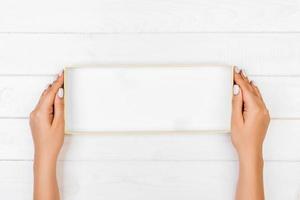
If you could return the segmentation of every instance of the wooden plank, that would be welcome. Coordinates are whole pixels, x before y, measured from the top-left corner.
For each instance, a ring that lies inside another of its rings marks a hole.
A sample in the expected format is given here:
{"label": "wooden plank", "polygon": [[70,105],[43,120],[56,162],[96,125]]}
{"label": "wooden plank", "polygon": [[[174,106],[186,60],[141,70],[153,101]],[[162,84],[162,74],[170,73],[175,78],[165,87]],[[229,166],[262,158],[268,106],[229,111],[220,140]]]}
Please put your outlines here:
{"label": "wooden plank", "polygon": [[[99,160],[104,161],[108,160],[147,161],[180,161],[185,160],[187,161],[224,160],[228,161],[237,159],[236,153],[231,142],[230,134],[102,134],[98,135],[94,134],[88,135],[66,135],[65,142],[60,157],[61,160],[87,160],[92,161]],[[296,161],[300,161],[300,146],[298,141],[300,140],[300,120],[273,120],[268,131],[264,147],[264,156],[265,160]],[[28,121],[24,119],[0,119],[0,160],[33,160],[33,145]]]}
{"label": "wooden plank", "polygon": [[[191,63],[237,65],[246,69],[249,74],[256,75],[300,75],[300,34],[201,34],[167,34],[77,34],[79,35],[68,34],[0,34],[0,67],[0,74],[56,74],[65,65],[86,63],[139,63],[143,64],[156,63],[182,63],[186,64]],[[51,15],[51,19],[56,15]],[[4,13],[0,11],[0,15]]]}
{"label": "wooden plank", "polygon": [[[44,87],[53,80],[54,77],[48,76],[3,76],[0,80],[0,118],[11,117],[28,117],[30,112],[34,107]],[[252,79],[256,81],[257,85],[259,86],[267,104],[272,118],[300,118],[300,109],[299,105],[300,99],[299,92],[300,94],[300,77],[257,77],[253,76]]]}
{"label": "wooden plank", "polygon": [[230,32],[234,31],[239,32],[288,32],[300,30],[300,8],[298,0],[284,1],[258,0],[239,2],[228,0],[203,1],[191,0],[187,2],[183,0],[172,1],[166,0],[160,1],[134,0],[117,0],[113,1],[107,0],[76,0],[78,1],[66,0],[62,1],[54,0],[47,2],[43,2],[35,0],[22,1],[12,0],[1,1],[0,14],[0,30],[3,32],[99,32],[103,33],[120,32],[216,32]]}
{"label": "wooden plank", "polygon": [[[125,162],[120,161],[116,162],[67,162],[59,163],[59,180],[63,199],[69,200],[96,199],[128,199],[132,200],[145,199],[172,199],[176,200],[187,199],[222,199],[226,200],[233,199],[234,195],[238,169],[236,162]],[[299,163],[273,162],[266,162],[264,171],[266,199],[279,200],[294,200],[299,199],[300,195],[299,191],[300,181],[300,167]],[[0,164],[0,177],[1,195],[16,200],[27,200],[32,199],[32,162],[12,162],[2,161]]]}

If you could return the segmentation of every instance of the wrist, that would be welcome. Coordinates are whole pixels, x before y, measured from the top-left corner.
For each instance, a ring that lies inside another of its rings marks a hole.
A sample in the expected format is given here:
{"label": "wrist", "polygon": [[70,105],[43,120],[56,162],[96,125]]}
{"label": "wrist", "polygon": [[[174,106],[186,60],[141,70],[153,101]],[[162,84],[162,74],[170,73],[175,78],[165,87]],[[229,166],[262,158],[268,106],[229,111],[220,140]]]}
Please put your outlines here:
{"label": "wrist", "polygon": [[263,160],[262,146],[261,148],[254,148],[250,147],[252,148],[245,148],[240,151],[238,151],[238,156],[240,161],[259,161]]}
{"label": "wrist", "polygon": [[35,167],[44,166],[42,167],[52,166],[56,165],[57,160],[57,156],[48,154],[43,154],[35,153],[34,158],[34,165]]}
{"label": "wrist", "polygon": [[34,159],[38,161],[48,162],[52,162],[57,160],[58,154],[58,152],[54,150],[52,150],[54,149],[48,146],[44,146],[43,149],[40,145],[36,145],[34,149],[35,150],[34,153]]}
{"label": "wrist", "polygon": [[250,153],[244,154],[240,154],[239,157],[239,163],[240,169],[245,170],[257,170],[255,171],[262,170],[263,168],[264,162],[262,152],[252,152]]}
{"label": "wrist", "polygon": [[40,179],[44,180],[49,178],[51,177],[55,177],[56,173],[56,159],[55,161],[40,159],[36,159],[35,158],[33,167],[34,175],[35,179]]}

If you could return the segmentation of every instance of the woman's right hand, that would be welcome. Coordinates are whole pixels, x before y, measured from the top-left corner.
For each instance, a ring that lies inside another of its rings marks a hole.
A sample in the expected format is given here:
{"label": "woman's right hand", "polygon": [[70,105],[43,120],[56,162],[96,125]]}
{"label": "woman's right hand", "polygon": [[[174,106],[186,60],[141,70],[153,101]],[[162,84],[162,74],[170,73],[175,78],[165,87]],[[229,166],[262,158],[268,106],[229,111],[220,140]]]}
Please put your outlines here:
{"label": "woman's right hand", "polygon": [[232,138],[232,142],[238,153],[239,159],[239,175],[236,194],[236,200],[264,200],[263,165],[264,164],[262,152],[263,143],[268,127],[270,120],[269,114],[259,90],[247,77],[244,71],[241,72],[239,69],[235,68],[234,79],[235,84],[233,88],[234,92],[232,108],[231,134]]}
{"label": "woman's right hand", "polygon": [[249,81],[245,73],[237,68],[235,68],[234,79],[235,84],[234,87],[234,92],[232,108],[232,119],[231,124],[232,142],[238,153],[240,159],[246,159],[253,156],[262,156],[262,147],[263,143],[268,127],[270,120],[269,112],[268,111],[258,88],[253,81]]}

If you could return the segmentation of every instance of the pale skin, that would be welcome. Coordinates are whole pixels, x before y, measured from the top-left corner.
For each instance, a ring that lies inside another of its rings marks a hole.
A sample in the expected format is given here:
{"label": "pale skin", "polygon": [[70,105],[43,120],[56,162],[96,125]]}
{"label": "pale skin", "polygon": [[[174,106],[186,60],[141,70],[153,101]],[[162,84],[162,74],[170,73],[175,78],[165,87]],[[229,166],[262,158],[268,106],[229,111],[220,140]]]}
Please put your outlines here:
{"label": "pale skin", "polygon": [[62,95],[62,88],[64,80],[62,72],[55,81],[44,90],[36,107],[30,114],[30,126],[31,128],[35,151],[34,160],[34,200],[58,200],[60,199],[58,186],[56,176],[56,166],[58,155],[63,144],[64,138],[64,103]]}
{"label": "pale skin", "polygon": [[253,82],[248,79],[246,75],[237,68],[235,68],[234,79],[236,85],[235,87],[240,89],[237,95],[237,91],[233,97],[232,111],[231,130],[232,142],[237,151],[239,158],[239,175],[236,194],[236,200],[264,200],[263,173],[263,160],[262,151],[263,143],[268,127],[270,120],[269,112],[268,111],[258,88]]}
{"label": "pale skin", "polygon": [[[266,134],[270,119],[269,114],[258,88],[244,75],[236,68],[234,75],[235,87],[235,94],[233,97],[231,132],[232,142],[237,151],[239,159],[239,176],[237,185],[236,196],[237,200],[264,200],[263,177],[263,163],[262,148],[264,139]],[[60,198],[56,175],[56,165],[59,153],[62,147],[64,140],[64,116],[63,85],[64,80],[63,73],[60,73],[55,81],[44,90],[37,105],[30,115],[30,125],[35,148],[34,163],[34,200],[59,200]]]}

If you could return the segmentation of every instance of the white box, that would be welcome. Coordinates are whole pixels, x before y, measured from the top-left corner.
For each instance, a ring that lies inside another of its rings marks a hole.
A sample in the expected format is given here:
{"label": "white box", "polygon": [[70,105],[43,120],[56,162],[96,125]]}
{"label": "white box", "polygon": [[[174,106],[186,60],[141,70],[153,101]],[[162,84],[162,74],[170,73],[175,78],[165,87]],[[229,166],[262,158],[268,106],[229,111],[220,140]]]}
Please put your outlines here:
{"label": "white box", "polygon": [[230,128],[232,90],[233,80],[232,66],[177,65],[101,65],[99,66],[66,67],[65,72],[65,132],[70,134],[77,133],[87,133],[134,132],[187,132],[191,131],[228,132]]}

